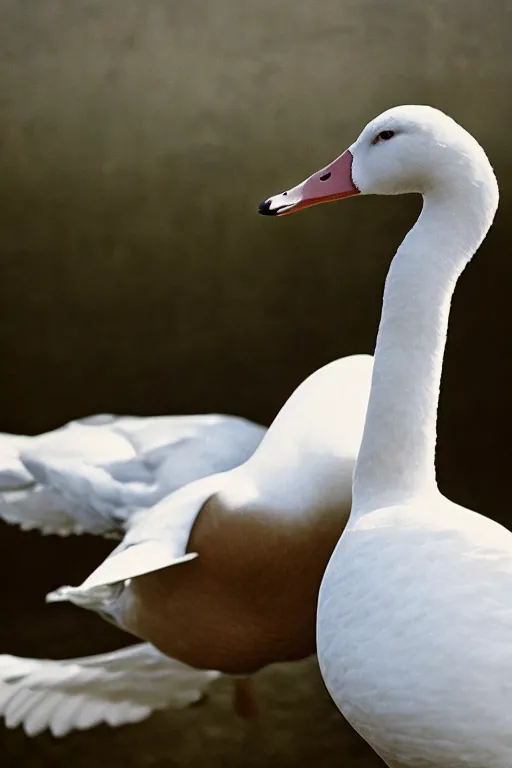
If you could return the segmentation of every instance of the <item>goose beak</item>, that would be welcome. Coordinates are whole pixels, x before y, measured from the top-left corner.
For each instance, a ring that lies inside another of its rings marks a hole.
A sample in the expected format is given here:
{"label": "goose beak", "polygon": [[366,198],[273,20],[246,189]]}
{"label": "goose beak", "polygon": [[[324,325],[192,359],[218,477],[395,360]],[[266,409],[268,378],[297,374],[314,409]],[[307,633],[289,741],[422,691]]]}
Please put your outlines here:
{"label": "goose beak", "polygon": [[318,204],[351,196],[356,194],[360,191],[354,183],[352,177],[352,166],[353,156],[349,149],[347,150],[329,165],[308,178],[300,184],[289,190],[269,198],[259,205],[258,212],[263,215],[273,215],[280,216],[296,212],[304,208]]}

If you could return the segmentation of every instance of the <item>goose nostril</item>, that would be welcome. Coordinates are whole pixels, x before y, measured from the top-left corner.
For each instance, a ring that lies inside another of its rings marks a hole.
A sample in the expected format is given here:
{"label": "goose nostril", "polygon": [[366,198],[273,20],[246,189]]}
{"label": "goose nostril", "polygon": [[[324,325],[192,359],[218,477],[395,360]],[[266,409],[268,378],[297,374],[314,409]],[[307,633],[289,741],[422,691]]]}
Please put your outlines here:
{"label": "goose nostril", "polygon": [[320,178],[320,181],[327,181],[331,176],[331,172],[328,172],[318,178]]}

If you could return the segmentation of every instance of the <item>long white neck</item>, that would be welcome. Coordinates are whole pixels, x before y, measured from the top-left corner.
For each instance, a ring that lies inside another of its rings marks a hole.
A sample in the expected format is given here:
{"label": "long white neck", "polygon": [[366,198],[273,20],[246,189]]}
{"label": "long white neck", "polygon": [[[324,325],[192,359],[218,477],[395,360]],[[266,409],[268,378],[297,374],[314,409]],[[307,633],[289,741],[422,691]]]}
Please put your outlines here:
{"label": "long white neck", "polygon": [[451,299],[458,277],[482,241],[492,221],[497,203],[497,187],[491,170],[486,184],[470,184],[449,194],[426,196],[420,217],[401,245],[391,265],[385,285],[382,316],[377,339],[369,404],[361,446],[354,474],[353,495],[354,514],[381,503],[393,503],[416,494],[430,493],[436,489],[435,463],[436,423],[443,358],[446,340]]}

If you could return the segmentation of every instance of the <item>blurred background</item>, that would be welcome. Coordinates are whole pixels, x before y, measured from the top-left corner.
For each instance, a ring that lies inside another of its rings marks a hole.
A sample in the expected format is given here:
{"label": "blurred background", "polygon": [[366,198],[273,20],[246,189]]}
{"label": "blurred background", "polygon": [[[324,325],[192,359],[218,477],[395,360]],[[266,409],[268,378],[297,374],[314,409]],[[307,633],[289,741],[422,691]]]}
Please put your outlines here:
{"label": "blurred background", "polygon": [[[77,417],[101,411],[140,414],[223,412],[242,415],[267,425],[299,382],[322,364],[346,354],[373,351],[385,274],[394,251],[419,210],[418,198],[361,199],[277,221],[256,216],[258,201],[294,184],[338,155],[379,111],[399,103],[427,103],[445,110],[474,134],[487,150],[499,178],[502,200],[496,223],[473,264],[462,277],[454,300],[440,408],[438,471],[442,492],[510,526],[507,441],[511,430],[509,349],[511,264],[509,251],[512,166],[510,34],[512,7],[506,0],[451,2],[444,0],[258,0],[146,0],[0,0],[0,358],[1,364],[0,431],[38,433]],[[182,713],[164,712],[137,726],[75,734],[59,742],[46,735],[31,741],[0,726],[1,763],[9,768],[48,765],[87,768],[98,762],[128,768],[142,766],[329,765],[376,766],[381,763],[343,722],[324,690],[314,661],[265,671],[256,683],[265,710],[260,724],[250,729],[231,712],[228,685],[218,683],[208,704]],[[61,583],[79,583],[111,546],[88,538],[55,540],[0,527],[0,567],[3,578],[0,652],[53,657],[87,654],[113,648],[130,640],[96,617],[68,606],[45,607],[44,594]]]}

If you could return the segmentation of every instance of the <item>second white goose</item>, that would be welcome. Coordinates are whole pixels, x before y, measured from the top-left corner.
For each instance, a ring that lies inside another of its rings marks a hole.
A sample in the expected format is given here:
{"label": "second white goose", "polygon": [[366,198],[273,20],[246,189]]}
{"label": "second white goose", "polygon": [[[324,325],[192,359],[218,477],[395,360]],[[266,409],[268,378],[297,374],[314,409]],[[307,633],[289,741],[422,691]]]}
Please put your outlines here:
{"label": "second white goose", "polygon": [[342,713],[391,768],[509,768],[512,764],[512,534],[498,524],[444,498],[437,488],[435,470],[436,414],[451,299],[458,277],[484,238],[495,216],[499,189],[489,161],[477,141],[447,115],[426,106],[402,106],[387,111],[368,124],[354,144],[334,162],[293,189],[263,203],[263,212],[280,215],[319,202],[363,193],[391,195],[413,192],[423,195],[422,214],[397,251],[387,277],[366,422],[354,476],[353,503],[349,522],[330,560],[321,586],[318,614],[318,654],[325,683]]}
{"label": "second white goose", "polygon": [[[289,398],[252,456],[239,467],[192,482],[163,499],[156,506],[126,515],[120,527],[125,533],[124,540],[79,588],[64,587],[49,596],[49,600],[68,600],[98,613],[147,642],[131,649],[84,659],[53,661],[0,656],[0,711],[9,727],[22,725],[31,736],[49,727],[56,736],[103,721],[115,725],[147,716],[152,709],[167,705],[184,706],[198,699],[219,672],[238,675],[235,690],[239,713],[255,714],[247,676],[274,662],[299,660],[316,652],[316,608],[319,586],[327,561],[346,522],[350,508],[353,467],[361,439],[373,361],[369,355],[354,355],[328,364],[308,377]],[[101,483],[96,494],[95,472],[82,477],[78,468],[46,457],[44,467],[53,491],[63,495],[75,510],[75,493],[87,504],[94,498],[104,499]],[[116,517],[108,529],[116,528]]]}

